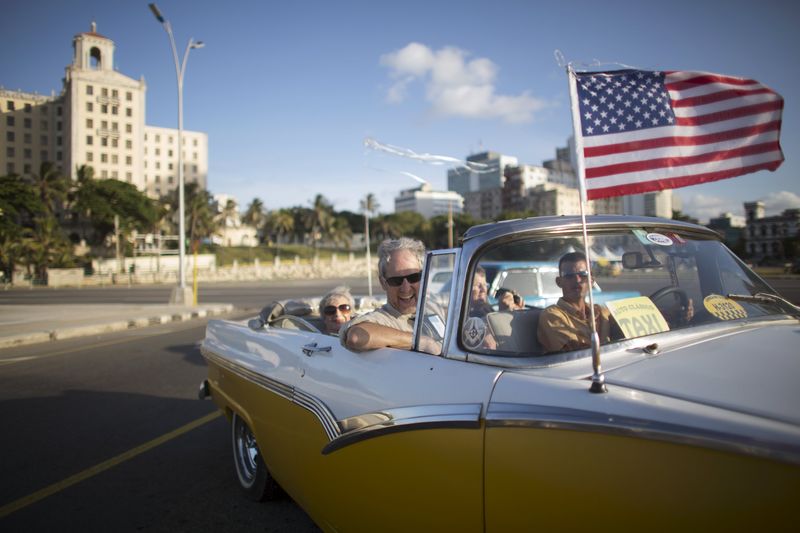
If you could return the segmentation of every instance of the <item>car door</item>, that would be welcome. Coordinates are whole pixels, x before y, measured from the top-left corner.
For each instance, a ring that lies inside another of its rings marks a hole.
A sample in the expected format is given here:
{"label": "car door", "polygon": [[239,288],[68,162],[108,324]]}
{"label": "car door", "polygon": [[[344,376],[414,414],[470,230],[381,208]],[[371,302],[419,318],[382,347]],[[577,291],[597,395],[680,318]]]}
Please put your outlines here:
{"label": "car door", "polygon": [[[498,371],[490,366],[472,364],[416,351],[381,349],[357,354],[344,348],[337,337],[305,332],[302,337],[277,343],[265,337],[263,350],[277,354],[281,364],[293,366],[292,386],[296,407],[261,446],[273,474],[295,500],[324,528],[353,531],[374,529],[404,531],[415,529],[473,531],[483,531],[483,431],[481,418]],[[456,252],[430,256],[427,262],[455,264]],[[427,279],[420,285],[422,292],[427,285]]]}

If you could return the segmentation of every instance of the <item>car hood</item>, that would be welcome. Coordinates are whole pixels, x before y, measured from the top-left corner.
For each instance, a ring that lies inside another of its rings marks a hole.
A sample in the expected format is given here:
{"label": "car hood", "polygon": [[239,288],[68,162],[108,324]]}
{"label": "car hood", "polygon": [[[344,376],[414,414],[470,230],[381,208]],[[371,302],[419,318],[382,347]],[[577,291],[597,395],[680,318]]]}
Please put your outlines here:
{"label": "car hood", "polygon": [[605,372],[607,384],[622,386],[790,423],[800,426],[800,348],[800,321],[787,320],[765,325],[744,324],[739,328],[676,348],[667,348],[658,355]]}

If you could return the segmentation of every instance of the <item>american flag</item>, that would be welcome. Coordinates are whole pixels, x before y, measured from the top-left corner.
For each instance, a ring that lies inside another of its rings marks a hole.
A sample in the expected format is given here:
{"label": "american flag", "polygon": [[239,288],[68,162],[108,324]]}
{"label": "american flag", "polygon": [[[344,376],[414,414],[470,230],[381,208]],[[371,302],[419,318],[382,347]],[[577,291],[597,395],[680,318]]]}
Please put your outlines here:
{"label": "american flag", "polygon": [[704,72],[617,70],[605,72],[577,72],[570,76],[578,102],[573,101],[573,113],[579,112],[585,174],[585,187],[588,199],[634,194],[686,186],[729,178],[763,169],[775,171],[784,159],[779,142],[783,97],[757,81]]}

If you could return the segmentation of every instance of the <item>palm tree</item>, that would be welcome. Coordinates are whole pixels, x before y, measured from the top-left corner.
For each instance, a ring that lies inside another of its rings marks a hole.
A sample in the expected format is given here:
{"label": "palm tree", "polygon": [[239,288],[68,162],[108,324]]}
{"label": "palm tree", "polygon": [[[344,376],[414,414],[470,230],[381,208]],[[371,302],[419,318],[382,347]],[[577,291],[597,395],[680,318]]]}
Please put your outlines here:
{"label": "palm tree", "polygon": [[283,236],[292,232],[295,227],[295,219],[292,213],[287,209],[279,209],[281,210],[271,212],[267,223],[271,231],[276,233],[276,247],[277,255],[280,256],[280,249],[277,245],[281,242]]}
{"label": "palm tree", "polygon": [[267,218],[264,211],[264,206],[262,201],[256,197],[252,201],[248,207],[242,219],[244,223],[255,227],[259,236],[259,241],[263,243],[264,237],[264,228]]}
{"label": "palm tree", "polygon": [[40,167],[39,174],[31,174],[30,179],[48,213],[55,216],[56,211],[63,206],[63,202],[66,198],[69,187],[69,183],[65,177],[61,174],[51,162],[43,162]]}
{"label": "palm tree", "polygon": [[312,208],[308,211],[304,222],[307,230],[310,232],[314,249],[316,250],[318,241],[329,238],[330,233],[330,229],[333,216],[333,209],[331,205],[322,194],[317,194],[312,203]]}
{"label": "palm tree", "polygon": [[365,232],[364,232],[366,248],[366,255],[368,279],[368,293],[371,298],[372,296],[372,272],[369,222],[370,216],[376,212],[379,206],[378,202],[373,193],[368,193],[364,200],[360,200],[360,207],[364,214],[365,224]]}
{"label": "palm tree", "polygon": [[334,243],[345,245],[349,251],[350,249],[350,239],[352,235],[352,231],[346,218],[342,217],[337,217],[332,220],[330,228],[330,236]]}
{"label": "palm tree", "polygon": [[228,199],[220,214],[220,227],[236,227],[238,220],[238,206],[235,200],[231,199]]}

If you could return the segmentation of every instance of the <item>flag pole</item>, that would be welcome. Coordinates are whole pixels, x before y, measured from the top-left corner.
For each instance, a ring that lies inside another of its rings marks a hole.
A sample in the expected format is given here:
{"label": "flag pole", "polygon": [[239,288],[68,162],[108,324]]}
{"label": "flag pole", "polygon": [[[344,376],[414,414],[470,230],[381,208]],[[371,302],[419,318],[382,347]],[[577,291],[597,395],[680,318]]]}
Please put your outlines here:
{"label": "flag pole", "polygon": [[600,342],[596,327],[593,294],[593,275],[591,265],[591,259],[586,220],[586,210],[587,196],[585,180],[585,172],[583,144],[580,121],[580,113],[578,99],[576,74],[570,62],[566,66],[568,77],[572,116],[573,130],[577,167],[576,171],[579,186],[580,200],[580,212],[585,254],[587,263],[589,292],[589,311],[591,334],[591,343],[593,374],[590,392],[597,393],[607,392],[604,376],[602,373],[600,357]]}

